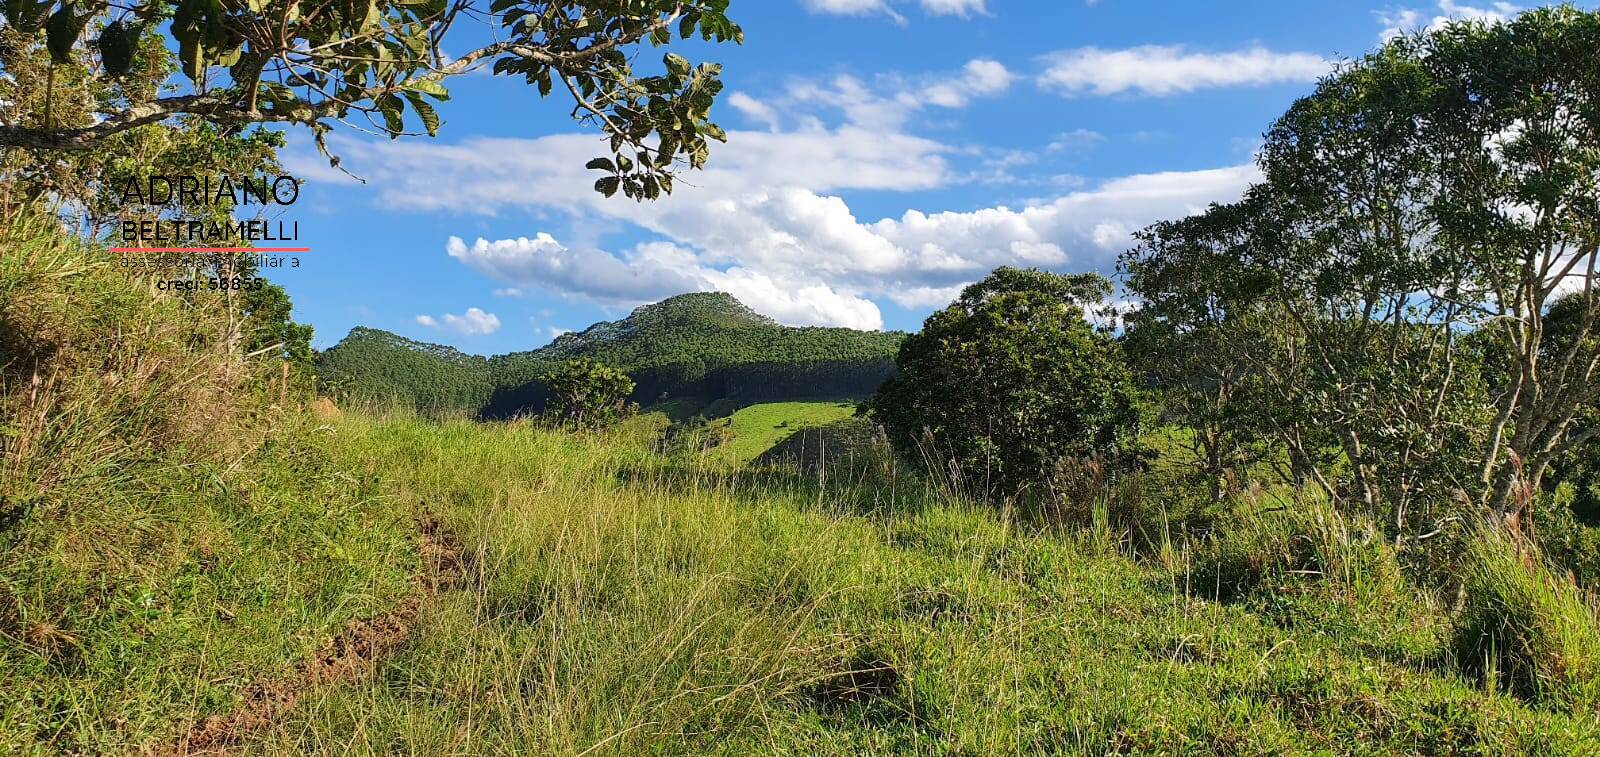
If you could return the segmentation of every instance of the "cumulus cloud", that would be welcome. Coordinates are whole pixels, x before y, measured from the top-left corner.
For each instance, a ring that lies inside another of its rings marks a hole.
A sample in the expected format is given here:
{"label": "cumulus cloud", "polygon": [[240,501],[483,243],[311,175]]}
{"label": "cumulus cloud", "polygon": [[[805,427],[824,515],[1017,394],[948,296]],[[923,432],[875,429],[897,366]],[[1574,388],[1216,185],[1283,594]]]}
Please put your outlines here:
{"label": "cumulus cloud", "polygon": [[727,291],[765,314],[791,324],[880,328],[883,316],[871,298],[882,297],[908,308],[944,305],[964,286],[1000,264],[1076,270],[1106,269],[1131,242],[1131,232],[1154,221],[1199,211],[1211,202],[1236,198],[1258,175],[1252,164],[1221,169],[1130,176],[1034,205],[932,213],[911,209],[900,216],[865,223],[842,198],[793,187],[667,203],[633,219],[671,242],[647,242],[621,252],[570,249],[545,232],[531,238],[466,241],[451,237],[446,253],[486,276],[521,286],[535,286],[612,305],[632,305],[687,291]]}
{"label": "cumulus cloud", "polygon": [[929,85],[921,91],[921,98],[929,104],[950,108],[961,108],[966,106],[973,97],[996,94],[1007,90],[1015,77],[1002,63],[987,59],[975,59],[966,64],[961,75],[950,80]]}
{"label": "cumulus cloud", "polygon": [[[740,101],[757,122],[773,115],[768,130],[731,130],[727,144],[716,147],[709,168],[686,176],[672,195],[644,205],[609,201],[592,192],[583,162],[606,149],[594,136],[556,135],[531,139],[471,138],[456,143],[375,141],[335,134],[333,147],[355,171],[371,179],[378,202],[398,211],[435,210],[488,215],[517,212],[539,219],[526,236],[492,238],[458,235],[443,241],[444,253],[509,292],[541,290],[620,309],[687,291],[725,291],[784,324],[881,328],[880,301],[916,308],[944,305],[963,287],[999,265],[1036,266],[1061,270],[1107,270],[1130,243],[1129,233],[1152,222],[1201,210],[1211,202],[1233,200],[1258,175],[1251,164],[1193,172],[1146,174],[1099,182],[1063,176],[1049,197],[1020,204],[952,210],[908,210],[889,217],[862,217],[845,198],[852,192],[918,192],[973,179],[955,163],[977,162],[999,173],[1037,157],[1021,150],[1000,154],[908,134],[905,115],[920,108],[952,107],[1011,86],[1013,76],[1002,65],[979,59],[945,79],[883,78],[871,85],[843,76],[823,84],[801,81],[778,99]],[[1084,149],[1104,137],[1081,129],[1058,137],[1058,149]],[[610,245],[587,229],[627,235],[629,243]],[[448,319],[427,317],[431,328],[461,328]],[[561,218],[576,232],[553,233]]]}
{"label": "cumulus cloud", "polygon": [[1376,12],[1377,19],[1384,27],[1379,36],[1381,41],[1385,41],[1409,32],[1426,29],[1437,29],[1452,21],[1459,20],[1472,20],[1488,22],[1498,22],[1507,20],[1524,11],[1523,7],[1507,2],[1492,2],[1485,6],[1464,5],[1450,0],[1438,0],[1434,11],[1429,12],[1413,8],[1404,8]]}
{"label": "cumulus cloud", "polygon": [[485,335],[492,334],[500,328],[501,323],[498,317],[479,308],[471,307],[462,315],[446,314],[437,319],[429,315],[418,315],[415,320],[418,325],[439,330],[447,330],[466,336]]}
{"label": "cumulus cloud", "polygon": [[863,329],[881,329],[883,316],[875,304],[863,297],[843,294],[816,280],[794,285],[757,270],[737,265],[720,268],[705,263],[709,256],[666,242],[646,242],[620,254],[597,249],[572,250],[545,232],[536,237],[495,240],[478,239],[470,245],[458,237],[449,238],[445,252],[479,273],[501,280],[536,286],[614,306],[629,307],[689,291],[724,291],[784,322],[796,325],[840,325]]}
{"label": "cumulus cloud", "polygon": [[1218,53],[1192,52],[1178,46],[1152,46],[1113,50],[1089,47],[1055,53],[1045,57],[1046,69],[1039,79],[1041,86],[1067,96],[1090,95],[1114,95],[1132,92],[1152,96],[1167,96],[1209,88],[1313,81],[1330,70],[1333,63],[1313,54],[1300,52],[1280,53],[1261,47]]}

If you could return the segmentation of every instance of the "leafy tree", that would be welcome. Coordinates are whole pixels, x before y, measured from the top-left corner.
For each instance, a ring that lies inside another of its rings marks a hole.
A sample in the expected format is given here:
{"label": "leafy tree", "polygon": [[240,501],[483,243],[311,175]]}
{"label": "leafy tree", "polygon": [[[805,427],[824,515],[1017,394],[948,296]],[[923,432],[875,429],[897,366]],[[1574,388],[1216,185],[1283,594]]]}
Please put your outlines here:
{"label": "leafy tree", "polygon": [[544,379],[552,395],[546,414],[561,425],[584,429],[604,427],[630,414],[634,408],[627,400],[634,388],[634,382],[621,371],[587,359],[578,359],[563,363]]}
{"label": "leafy tree", "polygon": [[[3,6],[7,47],[49,52],[44,85],[35,96],[47,104],[0,120],[0,146],[76,151],[92,149],[130,130],[186,115],[234,131],[249,124],[278,123],[309,127],[326,154],[325,134],[336,124],[360,118],[371,129],[397,138],[415,127],[434,136],[443,122],[435,104],[449,99],[448,79],[489,65],[499,75],[518,76],[544,96],[559,88],[573,99],[575,117],[609,135],[609,151],[588,165],[607,174],[596,181],[596,191],[648,200],[670,191],[677,166],[702,167],[708,156],[708,142],[726,136],[710,119],[710,108],[722,87],[717,64],[694,65],[674,52],[664,55],[659,73],[635,72],[632,51],[639,44],[663,46],[675,37],[742,42],[742,32],[726,15],[728,0],[494,0],[486,13],[468,0],[375,0],[314,3],[297,0],[141,0],[125,4],[96,0],[7,0]],[[96,98],[90,118],[66,118],[54,111],[58,81],[64,89],[108,87],[115,96]],[[118,86],[125,77],[140,78],[142,65],[164,68],[172,50],[188,84],[175,88]],[[484,27],[465,32],[496,41],[452,57],[444,50],[453,30],[469,25]]]}
{"label": "leafy tree", "polygon": [[[1416,506],[1465,496],[1515,524],[1553,458],[1600,431],[1579,423],[1578,411],[1599,392],[1600,351],[1583,348],[1600,324],[1590,307],[1575,322],[1574,349],[1549,350],[1547,314],[1560,291],[1592,288],[1600,238],[1600,77],[1600,15],[1563,7],[1531,11],[1508,23],[1461,22],[1389,43],[1329,76],[1272,127],[1261,155],[1265,181],[1234,211],[1245,214],[1223,257],[1224,274],[1198,272],[1203,281],[1252,281],[1256,290],[1230,307],[1268,319],[1265,339],[1239,354],[1249,360],[1252,399],[1275,422],[1278,441],[1311,454],[1314,480],[1342,499],[1354,500],[1401,531],[1428,522],[1411,518]],[[1183,298],[1181,274],[1135,282],[1135,291],[1190,330],[1202,323],[1171,305]],[[1502,385],[1488,386],[1470,335],[1481,330],[1511,358]],[[1145,267],[1183,266],[1173,247],[1147,246],[1138,254]],[[1317,459],[1317,452],[1337,449],[1337,459]]]}
{"label": "leafy tree", "polygon": [[[1223,499],[1225,479],[1256,459],[1260,429],[1248,412],[1243,395],[1251,369],[1246,352],[1267,339],[1261,330],[1266,319],[1252,318],[1250,303],[1262,283],[1243,269],[1235,248],[1249,235],[1253,213],[1243,204],[1214,206],[1203,214],[1153,225],[1136,235],[1140,245],[1123,256],[1120,268],[1130,290],[1144,295],[1142,306],[1124,315],[1123,343],[1131,365],[1145,385],[1157,391],[1166,420],[1188,427],[1196,465],[1214,503]],[[1286,477],[1296,478],[1303,465]]]}
{"label": "leafy tree", "polygon": [[1060,459],[1123,451],[1137,420],[1135,389],[1118,344],[1107,334],[1096,330],[1085,317],[1084,308],[1102,301],[1110,292],[1109,282],[1095,274],[1064,275],[1002,267],[983,280],[967,287],[954,304],[928,317],[921,332],[905,338],[896,360],[898,371],[866,405],[870,414],[881,423],[894,446],[903,452],[937,456],[937,465],[951,464],[965,484],[990,495],[1007,496],[1024,492]]}

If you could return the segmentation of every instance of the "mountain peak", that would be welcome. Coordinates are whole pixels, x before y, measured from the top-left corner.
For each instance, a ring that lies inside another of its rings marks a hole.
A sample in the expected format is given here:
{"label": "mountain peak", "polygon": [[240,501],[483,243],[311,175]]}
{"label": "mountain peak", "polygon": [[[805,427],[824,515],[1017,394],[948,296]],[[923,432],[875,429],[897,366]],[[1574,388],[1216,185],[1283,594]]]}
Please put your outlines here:
{"label": "mountain peak", "polygon": [[646,321],[665,321],[672,325],[709,325],[726,327],[759,326],[777,326],[775,321],[754,311],[727,292],[698,292],[678,295],[637,308],[622,323],[637,323],[641,325]]}

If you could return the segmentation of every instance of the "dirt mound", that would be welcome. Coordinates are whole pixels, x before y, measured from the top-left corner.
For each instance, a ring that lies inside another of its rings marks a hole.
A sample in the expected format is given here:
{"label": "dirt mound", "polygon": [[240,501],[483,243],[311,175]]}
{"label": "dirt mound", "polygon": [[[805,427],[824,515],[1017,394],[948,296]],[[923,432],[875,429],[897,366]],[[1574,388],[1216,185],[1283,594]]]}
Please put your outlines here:
{"label": "dirt mound", "polygon": [[342,412],[338,406],[331,399],[324,397],[319,397],[311,402],[309,407],[312,413],[317,419],[325,421],[335,420],[342,417]]}

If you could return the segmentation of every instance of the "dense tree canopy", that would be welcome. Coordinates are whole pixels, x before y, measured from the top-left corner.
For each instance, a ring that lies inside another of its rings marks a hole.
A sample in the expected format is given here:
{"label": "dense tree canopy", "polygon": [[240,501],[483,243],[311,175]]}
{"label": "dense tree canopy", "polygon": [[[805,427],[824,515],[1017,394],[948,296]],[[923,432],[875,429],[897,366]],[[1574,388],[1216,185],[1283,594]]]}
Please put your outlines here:
{"label": "dense tree canopy", "polygon": [[867,407],[897,448],[939,466],[953,466],[965,485],[984,494],[1011,495],[1027,489],[1061,459],[1119,452],[1138,420],[1134,387],[1117,342],[1088,323],[1083,308],[1100,303],[1110,290],[1108,281],[1094,274],[1065,276],[1038,271],[1002,268],[964,290],[955,303],[927,318],[922,331],[906,338],[896,358],[897,373],[872,399]]}
{"label": "dense tree canopy", "polygon": [[[1439,514],[1414,511],[1465,498],[1515,522],[1553,459],[1600,431],[1579,413],[1600,392],[1593,306],[1567,319],[1565,349],[1551,349],[1550,308],[1561,292],[1592,291],[1600,237],[1600,15],[1562,7],[1532,11],[1504,24],[1461,22],[1394,41],[1333,73],[1271,128],[1260,158],[1266,180],[1238,204],[1214,208],[1198,218],[1151,227],[1125,261],[1131,289],[1146,302],[1137,323],[1187,343],[1199,364],[1178,366],[1181,382],[1208,387],[1225,378],[1230,388],[1203,403],[1205,412],[1252,418],[1261,434],[1287,449],[1296,470],[1340,498],[1361,503],[1401,533],[1434,526]],[[1504,355],[1503,369],[1484,371],[1484,354]]]}
{"label": "dense tree canopy", "polygon": [[544,378],[551,394],[551,400],[544,415],[558,425],[580,429],[591,429],[604,427],[626,416],[637,408],[627,400],[634,388],[634,383],[624,372],[586,358],[581,358],[561,363]]}

